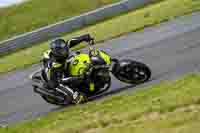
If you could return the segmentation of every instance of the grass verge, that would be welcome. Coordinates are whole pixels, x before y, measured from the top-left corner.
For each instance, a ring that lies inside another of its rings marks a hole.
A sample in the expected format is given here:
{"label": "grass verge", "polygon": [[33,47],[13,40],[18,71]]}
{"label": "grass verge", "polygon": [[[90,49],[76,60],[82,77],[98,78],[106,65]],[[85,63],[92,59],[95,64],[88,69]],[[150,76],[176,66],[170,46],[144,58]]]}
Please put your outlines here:
{"label": "grass verge", "polygon": [[200,118],[200,75],[196,74],[191,74],[179,80],[171,82],[166,82],[134,92],[124,92],[120,94],[106,98],[102,100],[78,106],[66,108],[60,112],[49,113],[48,115],[41,118],[31,121],[17,124],[17,125],[4,128],[0,128],[0,133],[41,133],[45,132],[52,133],[95,133],[104,133],[102,132],[108,133],[112,132],[117,133],[123,132],[124,133],[133,133],[135,132],[146,133],[147,129],[149,133],[166,133],[171,132],[175,133],[182,132],[187,132],[198,133],[200,128],[199,126]]}
{"label": "grass verge", "polygon": [[[200,9],[200,1],[196,0],[164,0],[160,2],[138,10],[130,12],[121,16],[116,17],[97,24],[90,26],[78,31],[68,34],[62,38],[66,38],[65,39],[80,35],[86,33],[90,33],[95,37],[97,42],[107,40],[121,35],[130,32],[138,30],[151,25],[160,23],[160,22],[172,19],[177,16],[180,16],[184,14],[189,13],[196,11]],[[1,65],[0,66],[0,73],[3,73],[20,68],[23,68],[32,64],[38,63],[41,58],[41,53],[48,49],[47,41],[43,43],[39,44],[32,47],[1,57],[0,60]],[[81,45],[80,45],[76,48],[80,48],[83,47],[82,43]],[[20,61],[18,60],[21,59]]]}
{"label": "grass verge", "polygon": [[90,11],[103,6],[109,4],[116,2],[118,2],[121,0],[75,0],[77,1],[71,0],[55,0],[57,1],[51,0],[27,0],[27,1],[21,4],[20,4],[5,8],[0,8],[0,40],[1,40],[20,34],[48,25],[56,22],[62,20],[75,16],[82,14],[82,13]]}

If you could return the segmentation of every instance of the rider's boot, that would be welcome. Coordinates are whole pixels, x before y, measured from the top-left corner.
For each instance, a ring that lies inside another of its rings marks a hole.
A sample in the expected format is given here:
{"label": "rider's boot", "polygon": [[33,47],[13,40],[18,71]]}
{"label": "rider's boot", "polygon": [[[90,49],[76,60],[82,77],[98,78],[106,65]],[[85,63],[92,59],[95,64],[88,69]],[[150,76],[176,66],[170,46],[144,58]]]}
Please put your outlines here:
{"label": "rider's boot", "polygon": [[73,99],[73,103],[76,104],[81,104],[87,102],[88,100],[86,95],[80,92],[76,92],[78,91],[74,92]]}
{"label": "rider's boot", "polygon": [[70,96],[71,98],[72,103],[77,104],[85,103],[87,101],[87,97],[82,93],[74,90],[66,86],[61,85],[55,89],[57,89],[57,91],[59,91],[66,95],[66,96]]}

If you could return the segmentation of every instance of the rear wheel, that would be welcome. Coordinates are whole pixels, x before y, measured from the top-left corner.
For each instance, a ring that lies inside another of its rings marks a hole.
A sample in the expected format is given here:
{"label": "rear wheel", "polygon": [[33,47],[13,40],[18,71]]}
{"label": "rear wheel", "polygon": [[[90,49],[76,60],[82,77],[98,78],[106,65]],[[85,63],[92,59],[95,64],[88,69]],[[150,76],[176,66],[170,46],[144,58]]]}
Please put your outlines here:
{"label": "rear wheel", "polygon": [[121,81],[132,84],[139,84],[143,83],[147,81],[151,78],[151,71],[148,66],[142,63],[136,61],[128,60],[121,60],[123,61],[118,61],[118,63],[116,63],[113,69],[113,73],[115,77]]}

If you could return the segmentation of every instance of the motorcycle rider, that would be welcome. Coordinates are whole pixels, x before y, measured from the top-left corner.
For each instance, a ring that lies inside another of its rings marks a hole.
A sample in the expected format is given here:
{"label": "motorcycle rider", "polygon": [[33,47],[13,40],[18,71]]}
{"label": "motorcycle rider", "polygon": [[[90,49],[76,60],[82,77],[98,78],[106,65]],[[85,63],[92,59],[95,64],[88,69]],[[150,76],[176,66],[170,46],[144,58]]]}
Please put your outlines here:
{"label": "motorcycle rider", "polygon": [[88,34],[86,34],[81,36],[72,38],[72,39],[66,41],[60,38],[55,39],[50,42],[50,50],[46,51],[43,55],[43,64],[44,68],[43,71],[45,74],[46,80],[47,78],[45,87],[49,89],[50,90],[55,90],[62,91],[63,93],[63,89],[68,89],[68,92],[70,92],[72,97],[74,101],[79,102],[81,102],[77,100],[81,100],[80,98],[78,99],[78,93],[76,90],[75,92],[70,88],[64,86],[63,87],[61,83],[63,78],[67,79],[68,74],[64,72],[67,72],[65,71],[68,65],[67,61],[71,61],[69,60],[70,54],[70,47],[72,47],[82,42],[89,42],[93,40],[93,38]]}

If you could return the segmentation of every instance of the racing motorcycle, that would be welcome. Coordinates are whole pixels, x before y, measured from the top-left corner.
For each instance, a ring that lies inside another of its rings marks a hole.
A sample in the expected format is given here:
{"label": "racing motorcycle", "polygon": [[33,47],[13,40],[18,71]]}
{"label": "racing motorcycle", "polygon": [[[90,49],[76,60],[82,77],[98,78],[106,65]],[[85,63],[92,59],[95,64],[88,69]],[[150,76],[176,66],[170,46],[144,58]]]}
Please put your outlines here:
{"label": "racing motorcycle", "polygon": [[[59,90],[54,89],[54,91],[44,88],[44,84],[47,80],[43,69],[39,70],[31,75],[32,84],[34,92],[40,95],[46,102],[57,105],[66,105],[74,103],[72,93],[68,93],[71,91],[79,91],[79,97],[83,99],[81,103],[87,102],[88,98],[101,94],[109,89],[111,85],[111,74],[119,80],[126,83],[135,85],[143,83],[147,81],[151,78],[151,70],[147,65],[140,62],[129,59],[120,60],[113,58],[104,51],[93,47],[94,41],[90,41],[92,42],[88,42],[89,47],[88,48],[88,52],[86,53],[78,51],[69,59],[68,66],[66,70],[68,77],[63,79],[66,81],[60,84],[65,89]],[[79,81],[79,77],[81,77],[80,79]]]}

